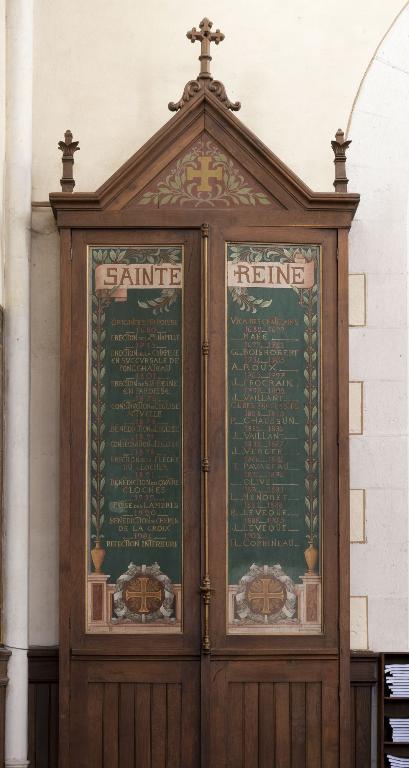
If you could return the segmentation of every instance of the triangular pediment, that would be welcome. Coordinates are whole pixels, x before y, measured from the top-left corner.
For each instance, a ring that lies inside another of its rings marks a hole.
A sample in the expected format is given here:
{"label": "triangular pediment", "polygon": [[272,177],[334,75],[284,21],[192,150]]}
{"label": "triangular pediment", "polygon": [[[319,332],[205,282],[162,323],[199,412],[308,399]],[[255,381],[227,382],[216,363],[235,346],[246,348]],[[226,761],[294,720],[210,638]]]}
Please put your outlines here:
{"label": "triangular pediment", "polygon": [[271,194],[234,158],[205,131],[201,135],[168,164],[126,207],[143,206],[150,208],[221,209],[233,208],[241,205],[254,207],[263,206],[281,207]]}
{"label": "triangular pediment", "polygon": [[295,221],[298,214],[322,210],[335,209],[353,213],[359,199],[358,195],[313,192],[218,100],[207,91],[194,97],[94,193],[54,193],[49,196],[55,214],[64,210],[90,210],[114,213],[128,213],[152,210],[205,210],[230,211],[235,210],[294,211]]}

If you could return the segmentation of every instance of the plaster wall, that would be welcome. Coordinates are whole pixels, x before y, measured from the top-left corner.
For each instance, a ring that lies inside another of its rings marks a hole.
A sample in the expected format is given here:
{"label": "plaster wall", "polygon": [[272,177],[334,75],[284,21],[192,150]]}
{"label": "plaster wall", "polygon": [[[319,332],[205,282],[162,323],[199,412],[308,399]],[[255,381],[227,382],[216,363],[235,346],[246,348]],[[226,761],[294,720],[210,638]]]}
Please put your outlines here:
{"label": "plaster wall", "polygon": [[32,217],[32,239],[30,293],[31,315],[31,398],[30,421],[30,528],[29,617],[30,645],[58,645],[58,565],[59,479],[58,474],[59,452],[59,238],[51,211],[34,209]]}
{"label": "plaster wall", "polygon": [[[338,127],[345,127],[360,83],[378,44],[403,6],[402,0],[345,0],[341,9],[337,0],[295,0],[290,4],[259,0],[250,11],[245,0],[208,1],[205,9],[197,0],[187,3],[173,3],[157,0],[146,3],[124,0],[119,5],[105,0],[72,0],[68,14],[61,0],[35,0],[33,140],[33,201],[47,201],[48,193],[58,189],[62,163],[56,144],[69,126],[82,147],[75,157],[76,191],[92,191],[100,185],[168,119],[167,101],[179,99],[185,82],[198,74],[199,45],[191,46],[184,33],[199,22],[205,11],[226,34],[226,40],[213,50],[212,73],[225,83],[229,98],[243,102],[239,118],[315,190],[332,189],[333,169],[330,141]],[[36,207],[33,218],[31,281],[31,377],[30,574],[30,643],[44,645],[57,643],[58,533],[58,240],[50,210]],[[405,361],[396,361],[390,350],[391,363],[396,364],[395,386],[405,382]],[[359,595],[367,584],[355,563],[354,587]],[[362,175],[356,174],[350,189],[361,189]],[[400,437],[391,435],[391,452],[397,449],[392,443]],[[386,329],[385,344],[390,346]],[[407,604],[407,592],[401,599]]]}
{"label": "plaster wall", "polygon": [[365,326],[350,328],[350,379],[363,382],[362,415],[362,434],[351,435],[351,488],[365,490],[365,542],[351,544],[351,592],[353,596],[355,625],[354,643],[358,648],[368,646],[373,650],[403,650],[408,648],[408,273],[409,106],[409,8],[406,8],[379,48],[359,92],[352,115],[349,136],[353,141],[349,152],[348,171],[352,188],[361,191],[361,202],[351,231],[350,248],[350,272],[366,274],[366,311]]}
{"label": "plaster wall", "polygon": [[29,491],[30,323],[30,304],[29,297],[31,237],[30,232],[31,210],[33,33],[33,0],[13,0],[6,3],[6,79],[5,194],[4,219],[6,260],[4,273],[5,335],[5,449],[4,472],[4,541],[3,594],[5,607],[2,640],[12,651],[8,665],[8,682],[6,694],[5,755],[4,768],[27,767],[28,669],[27,656],[28,636]]}
{"label": "plaster wall", "polygon": [[68,126],[81,141],[81,155],[76,157],[77,190],[91,191],[103,182],[170,117],[167,101],[178,99],[187,80],[198,75],[199,44],[191,45],[184,33],[199,22],[205,12],[227,36],[221,45],[213,47],[212,73],[224,83],[232,100],[242,100],[240,119],[314,189],[330,189],[333,181],[332,154],[328,143],[339,126],[345,127],[362,77],[379,42],[405,3],[400,0],[343,0],[342,10],[336,0],[294,0],[290,3],[257,0],[250,12],[247,0],[207,0],[205,10],[201,1],[182,2],[121,0],[120,4],[104,0],[71,0],[68,13],[62,0],[35,0],[35,45],[33,199],[47,199],[48,193],[58,187],[60,166],[56,143]]}

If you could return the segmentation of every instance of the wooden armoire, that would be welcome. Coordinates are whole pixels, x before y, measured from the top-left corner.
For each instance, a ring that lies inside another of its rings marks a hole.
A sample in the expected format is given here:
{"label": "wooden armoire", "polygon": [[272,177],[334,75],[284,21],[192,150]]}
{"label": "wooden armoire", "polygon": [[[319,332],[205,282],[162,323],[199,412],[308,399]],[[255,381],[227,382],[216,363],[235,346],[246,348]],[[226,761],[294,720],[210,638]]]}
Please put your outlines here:
{"label": "wooden armoire", "polygon": [[360,197],[347,192],[344,137],[339,131],[335,140],[335,193],[314,193],[232,114],[241,106],[228,100],[224,86],[210,75],[210,43],[224,39],[206,18],[187,35],[201,43],[201,74],[186,86],[173,118],[94,193],[73,192],[73,162],[77,143],[68,131],[63,142],[63,191],[49,195],[61,238],[61,333],[60,768],[347,768],[349,761],[348,264],[348,233]]}

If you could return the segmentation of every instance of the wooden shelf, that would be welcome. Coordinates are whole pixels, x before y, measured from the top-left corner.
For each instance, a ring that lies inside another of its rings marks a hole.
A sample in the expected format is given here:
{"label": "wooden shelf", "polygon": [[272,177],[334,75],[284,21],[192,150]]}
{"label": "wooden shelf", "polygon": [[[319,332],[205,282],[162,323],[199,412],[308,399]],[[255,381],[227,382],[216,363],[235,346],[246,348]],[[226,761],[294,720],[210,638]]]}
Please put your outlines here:
{"label": "wooden shelf", "polygon": [[403,747],[408,746],[409,748],[409,742],[400,742],[384,741],[384,747],[395,746]]}
{"label": "wooden shelf", "polygon": [[[380,739],[381,755],[383,755],[383,762],[380,764],[387,766],[388,762],[386,758],[386,753],[402,757],[409,757],[409,741],[402,742],[390,741],[390,734],[389,717],[409,718],[409,696],[390,696],[385,679],[386,673],[385,666],[391,664],[403,664],[407,665],[409,671],[409,653],[383,653],[381,656],[381,701],[380,724]],[[386,741],[385,737],[385,733],[389,737]]]}
{"label": "wooden shelf", "polygon": [[386,701],[398,701],[402,702],[407,701],[409,702],[409,696],[407,697],[391,697],[385,696],[384,699]]}

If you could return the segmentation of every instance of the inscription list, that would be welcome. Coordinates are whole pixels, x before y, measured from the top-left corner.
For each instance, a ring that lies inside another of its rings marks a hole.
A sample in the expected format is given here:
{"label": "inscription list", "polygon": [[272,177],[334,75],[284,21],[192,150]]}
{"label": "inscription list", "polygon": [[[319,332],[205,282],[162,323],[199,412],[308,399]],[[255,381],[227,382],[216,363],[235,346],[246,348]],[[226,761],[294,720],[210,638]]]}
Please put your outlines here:
{"label": "inscription list", "polygon": [[[237,584],[253,564],[273,566],[279,564],[288,576],[296,582],[306,569],[304,554],[309,535],[308,494],[312,464],[308,452],[308,436],[312,429],[309,419],[309,373],[306,369],[309,359],[308,346],[310,339],[306,330],[305,301],[314,283],[314,263],[308,262],[309,288],[303,287],[303,265],[294,248],[296,268],[290,272],[279,248],[236,246],[228,250],[227,331],[227,369],[228,391],[227,413],[228,503],[228,557],[229,585]],[[259,275],[268,271],[275,281],[260,288]],[[294,273],[301,287],[294,291]],[[318,466],[315,455],[314,477],[316,482]],[[317,376],[313,387],[317,396]],[[253,272],[258,279],[251,282]]]}
{"label": "inscription list", "polygon": [[[130,561],[137,565],[151,565],[156,562],[173,583],[181,583],[182,455],[182,287],[162,288],[158,281],[166,279],[166,262],[170,261],[169,270],[181,272],[182,249],[164,247],[103,251],[94,253],[92,338],[91,487],[91,560],[94,548],[104,549],[103,571],[114,581],[127,570]],[[154,259],[161,266],[156,281],[144,286],[132,279],[136,272],[135,264],[149,264]],[[111,287],[112,273],[104,266],[104,276],[98,275],[98,253],[105,265],[115,259],[120,261],[114,273],[120,275],[121,282]]]}

